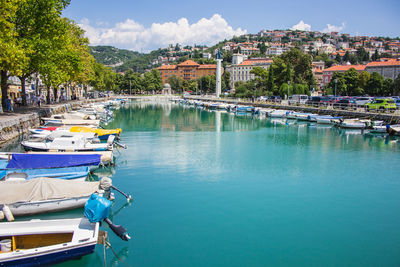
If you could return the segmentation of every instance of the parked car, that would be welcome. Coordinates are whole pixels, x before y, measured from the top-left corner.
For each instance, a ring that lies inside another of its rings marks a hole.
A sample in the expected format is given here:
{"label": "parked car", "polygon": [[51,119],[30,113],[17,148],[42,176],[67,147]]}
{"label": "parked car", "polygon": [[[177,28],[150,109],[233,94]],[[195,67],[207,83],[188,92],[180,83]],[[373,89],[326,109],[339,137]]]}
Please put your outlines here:
{"label": "parked car", "polygon": [[367,111],[372,110],[376,110],[383,111],[388,110],[392,112],[394,112],[396,109],[396,105],[395,100],[391,99],[381,98],[376,98],[378,99],[374,99],[371,103],[367,103],[365,106]]}
{"label": "parked car", "polygon": [[371,97],[357,97],[355,100],[357,105],[359,106],[363,106],[364,105],[371,102],[374,99]]}
{"label": "parked car", "polygon": [[257,98],[257,101],[267,101],[268,99],[268,97],[266,96],[261,96]]}
{"label": "parked car", "polygon": [[342,99],[337,102],[333,103],[333,107],[336,108],[348,109],[357,106],[356,101],[350,98],[345,98],[347,99]]}
{"label": "parked car", "polygon": [[400,99],[399,97],[396,101],[395,99],[396,108],[399,109],[400,109]]}
{"label": "parked car", "polygon": [[304,104],[306,103],[308,99],[308,95],[292,95],[294,96],[290,96],[288,100],[289,105],[296,104]]}
{"label": "parked car", "polygon": [[318,96],[314,96],[312,97],[308,100],[306,101],[306,105],[317,105],[315,104],[322,105],[328,105],[328,104],[330,100],[328,97]]}
{"label": "parked car", "polygon": [[269,96],[268,99],[268,101],[275,102],[279,102],[280,104],[281,100],[280,96]]}

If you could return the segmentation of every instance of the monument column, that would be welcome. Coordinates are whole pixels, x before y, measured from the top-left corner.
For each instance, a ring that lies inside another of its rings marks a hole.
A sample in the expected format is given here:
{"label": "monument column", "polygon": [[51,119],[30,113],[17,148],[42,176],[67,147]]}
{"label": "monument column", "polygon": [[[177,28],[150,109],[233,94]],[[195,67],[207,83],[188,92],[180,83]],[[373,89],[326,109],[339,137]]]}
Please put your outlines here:
{"label": "monument column", "polygon": [[221,91],[221,86],[222,82],[221,78],[222,72],[222,60],[223,56],[221,51],[219,50],[217,50],[216,55],[217,64],[216,75],[216,97],[220,97]]}

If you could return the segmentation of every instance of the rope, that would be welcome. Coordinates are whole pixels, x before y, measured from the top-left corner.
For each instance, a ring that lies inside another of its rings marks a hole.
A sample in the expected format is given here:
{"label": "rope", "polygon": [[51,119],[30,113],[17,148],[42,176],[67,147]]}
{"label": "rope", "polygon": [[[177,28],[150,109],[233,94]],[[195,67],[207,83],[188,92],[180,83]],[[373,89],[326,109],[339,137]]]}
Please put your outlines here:
{"label": "rope", "polygon": [[115,257],[121,262],[125,265],[129,267],[133,267],[132,266],[128,264],[120,258],[119,257],[114,250],[109,242],[106,241],[107,246],[110,247]]}

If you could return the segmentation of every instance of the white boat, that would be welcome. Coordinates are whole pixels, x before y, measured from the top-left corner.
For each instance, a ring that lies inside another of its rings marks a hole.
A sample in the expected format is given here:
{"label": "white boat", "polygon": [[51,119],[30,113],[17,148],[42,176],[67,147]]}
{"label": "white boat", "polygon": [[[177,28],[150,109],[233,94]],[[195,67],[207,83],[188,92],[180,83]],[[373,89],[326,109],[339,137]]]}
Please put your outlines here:
{"label": "white boat", "polygon": [[347,120],[343,120],[339,125],[340,128],[351,129],[364,129],[368,127],[371,124],[369,120],[350,119],[349,119],[345,119]]}
{"label": "white boat", "polygon": [[289,111],[285,110],[276,110],[272,111],[270,114],[269,112],[269,117],[276,118],[281,118],[286,117],[286,116]]}
{"label": "white boat", "polygon": [[[108,190],[109,186],[104,187],[105,184],[110,185],[110,183],[104,182],[87,182],[83,181],[67,180],[48,178],[39,178],[26,181],[4,181],[0,182],[0,206],[7,206],[10,210],[13,216],[21,216],[32,215],[42,213],[55,212],[83,207],[91,194],[96,192],[102,194],[105,192],[102,188]],[[112,181],[106,179],[104,181]]]}
{"label": "white boat", "polygon": [[40,151],[60,152],[89,151],[101,151],[112,150],[115,137],[116,136],[110,135],[106,143],[94,143],[81,136],[63,137],[58,137],[53,139],[47,138],[43,141],[32,141],[28,140],[26,141],[22,141],[21,144],[25,150]]}
{"label": "white boat", "polygon": [[387,132],[390,134],[388,135],[393,135],[400,136],[400,124],[396,124],[398,125],[388,125],[387,128]]}
{"label": "white boat", "polygon": [[372,129],[370,129],[370,133],[385,133],[387,132],[387,128],[388,127],[384,126],[380,125],[382,126],[372,126]]}
{"label": "white boat", "polygon": [[[78,137],[82,137],[88,140],[92,141],[101,142],[98,138],[96,133],[88,132],[72,132],[68,129],[61,128],[53,131],[43,131],[32,134],[29,138],[41,139],[45,139],[48,138],[53,139],[63,137],[72,137],[76,136]],[[34,131],[34,128],[30,130]]]}
{"label": "white boat", "polygon": [[88,219],[84,218],[76,218],[74,219],[42,220],[37,220],[10,222],[0,223],[0,241],[4,249],[0,255],[0,266],[45,266],[81,257],[93,252],[97,243],[99,232],[99,223],[90,223]]}
{"label": "white boat", "polygon": [[90,126],[99,127],[100,121],[101,120],[96,120],[76,119],[70,119],[42,118],[43,122],[44,120],[45,125],[60,126],[68,126],[77,125]]}

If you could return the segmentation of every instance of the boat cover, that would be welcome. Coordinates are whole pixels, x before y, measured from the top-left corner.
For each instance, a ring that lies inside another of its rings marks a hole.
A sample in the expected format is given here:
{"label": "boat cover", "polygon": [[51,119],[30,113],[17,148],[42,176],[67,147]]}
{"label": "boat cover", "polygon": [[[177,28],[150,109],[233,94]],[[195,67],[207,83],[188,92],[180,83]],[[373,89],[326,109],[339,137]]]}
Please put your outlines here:
{"label": "boat cover", "polygon": [[64,167],[85,166],[98,166],[101,161],[101,154],[84,154],[80,155],[74,154],[32,154],[14,153],[12,157],[8,164],[6,168],[9,169],[25,169],[48,168],[60,168]]}
{"label": "boat cover", "polygon": [[93,193],[99,191],[99,182],[93,182],[73,181],[48,178],[38,178],[33,180],[18,182],[12,182],[8,181],[4,182],[0,182],[0,205],[5,204],[9,204],[23,202],[41,201],[55,199],[63,199],[68,198],[89,196]]}
{"label": "boat cover", "polygon": [[[11,169],[5,170],[5,174],[18,173],[24,173],[28,175],[27,180],[43,177],[55,178],[62,179],[74,179],[83,177],[89,175],[89,167],[85,166],[81,166],[77,167],[60,168],[42,169]],[[0,171],[0,178],[3,178],[5,175]]]}

